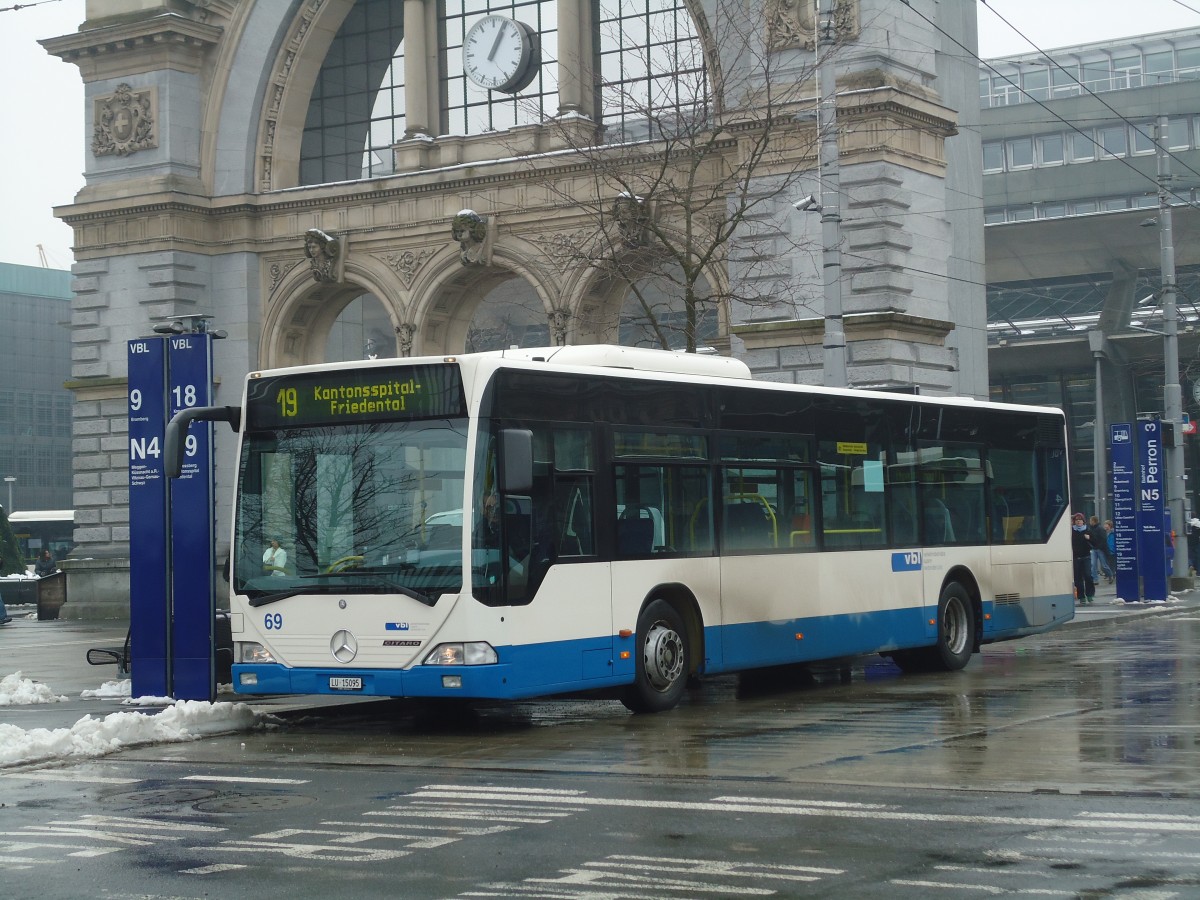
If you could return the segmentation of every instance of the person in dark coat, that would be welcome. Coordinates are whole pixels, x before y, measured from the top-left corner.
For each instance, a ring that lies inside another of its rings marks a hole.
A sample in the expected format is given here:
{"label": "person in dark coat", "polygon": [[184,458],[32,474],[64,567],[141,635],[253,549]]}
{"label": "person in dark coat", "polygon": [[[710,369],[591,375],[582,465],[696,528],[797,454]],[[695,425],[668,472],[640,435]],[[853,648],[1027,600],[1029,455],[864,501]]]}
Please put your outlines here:
{"label": "person in dark coat", "polygon": [[1186,533],[1188,552],[1189,565],[1194,572],[1200,573],[1200,518],[1193,517],[1189,520]]}
{"label": "person in dark coat", "polygon": [[1108,583],[1112,583],[1114,571],[1109,561],[1106,550],[1106,534],[1097,516],[1092,516],[1088,523],[1087,532],[1092,543],[1092,563],[1091,574],[1094,582],[1098,582],[1102,575]]}
{"label": "person in dark coat", "polygon": [[1091,537],[1088,532],[1085,519],[1082,513],[1075,513],[1072,520],[1072,550],[1076,599],[1079,605],[1094,603],[1095,585],[1091,572],[1091,560],[1093,545]]}
{"label": "person in dark coat", "polygon": [[[5,625],[12,621],[11,616],[8,615],[3,599],[0,597],[0,625]],[[3,559],[0,557],[0,572],[3,572]]]}

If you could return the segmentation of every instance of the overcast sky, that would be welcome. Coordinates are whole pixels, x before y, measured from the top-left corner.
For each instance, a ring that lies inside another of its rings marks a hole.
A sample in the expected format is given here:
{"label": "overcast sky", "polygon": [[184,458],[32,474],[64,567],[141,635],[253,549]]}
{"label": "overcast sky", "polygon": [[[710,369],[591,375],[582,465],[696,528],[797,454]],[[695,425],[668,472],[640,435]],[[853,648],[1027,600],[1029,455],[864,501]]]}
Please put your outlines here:
{"label": "overcast sky", "polygon": [[[83,128],[83,90],[78,69],[46,53],[36,40],[75,32],[85,17],[85,0],[55,0],[31,6],[38,0],[0,0],[0,59],[6,84],[0,95],[0,121],[4,126],[0,149],[3,211],[0,215],[0,262],[40,266],[39,243],[51,268],[68,268],[72,262],[70,229],[52,216],[52,207],[69,204],[83,184],[82,174],[88,141]],[[979,1],[980,53],[986,57],[1028,52],[1033,49],[1021,34],[1043,49],[1200,25],[1200,0],[993,0]]]}

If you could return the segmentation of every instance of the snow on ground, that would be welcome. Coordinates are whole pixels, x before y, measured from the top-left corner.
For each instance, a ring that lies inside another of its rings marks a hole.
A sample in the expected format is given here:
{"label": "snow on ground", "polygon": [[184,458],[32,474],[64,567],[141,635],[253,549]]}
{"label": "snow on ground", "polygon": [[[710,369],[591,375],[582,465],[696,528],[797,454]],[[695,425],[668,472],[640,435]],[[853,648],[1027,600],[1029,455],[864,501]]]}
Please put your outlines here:
{"label": "snow on ground", "polygon": [[0,680],[0,706],[24,705],[40,703],[59,702],[68,700],[67,696],[55,695],[47,685],[24,678],[19,671],[11,675],[5,676]]}
{"label": "snow on ground", "polygon": [[[138,744],[181,742],[207,735],[244,731],[267,723],[272,719],[241,702],[174,701],[170,698],[146,698],[123,701],[131,705],[169,705],[157,713],[117,712],[100,719],[85,715],[71,727],[54,729],[36,728],[27,730],[0,722],[0,767],[72,757],[96,757]],[[0,706],[20,705],[66,701],[68,697],[55,695],[48,685],[31,681],[18,672],[0,679]],[[129,697],[129,682],[107,682],[98,691],[85,691],[83,697]]]}

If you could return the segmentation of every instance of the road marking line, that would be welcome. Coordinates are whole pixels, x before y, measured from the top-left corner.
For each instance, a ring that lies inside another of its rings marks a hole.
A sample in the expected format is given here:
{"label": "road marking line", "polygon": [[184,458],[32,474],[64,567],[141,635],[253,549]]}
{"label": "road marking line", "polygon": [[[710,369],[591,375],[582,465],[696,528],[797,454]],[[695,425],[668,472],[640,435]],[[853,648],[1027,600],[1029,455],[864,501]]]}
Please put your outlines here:
{"label": "road marking line", "polygon": [[291,785],[298,785],[310,783],[309,779],[297,779],[275,778],[243,776],[225,776],[192,775],[183,777],[179,780],[186,781],[215,782],[222,783],[278,784]]}
{"label": "road marking line", "polygon": [[542,818],[507,816],[483,816],[472,813],[466,813],[459,811],[449,811],[441,812],[434,810],[424,811],[411,809],[398,812],[397,816],[410,816],[415,818],[438,819],[448,819],[481,820],[505,823],[532,824],[548,824],[553,820],[549,818]]}
{"label": "road marking line", "polygon": [[[412,802],[410,806],[399,808],[404,809],[422,808],[451,810],[457,812],[467,812],[482,815],[499,812],[514,812],[529,813],[531,809],[527,806],[518,806],[503,804],[491,804],[483,805],[465,802],[458,803],[441,801],[437,802],[417,800]],[[585,807],[566,809],[542,806],[537,808],[538,813],[560,818],[587,811]]]}
{"label": "road marking line", "polygon": [[17,779],[57,781],[68,781],[82,783],[123,785],[140,783],[143,779],[100,776],[93,776],[81,775],[63,771],[40,770],[39,771],[4,773],[0,777]]}
{"label": "road marking line", "polygon": [[212,864],[206,866],[189,869],[180,870],[180,874],[184,874],[205,875],[247,868],[247,866],[239,864]]}
{"label": "road marking line", "polygon": [[1175,821],[1200,822],[1200,816],[1186,815],[1152,814],[1139,813],[1093,812],[1085,811],[1080,813],[1081,817],[1100,819],[1115,819],[1145,821],[1149,820],[1156,821],[1168,820]]}
{"label": "road marking line", "polygon": [[586,865],[600,865],[616,863],[637,862],[658,865],[679,865],[692,867],[695,871],[702,871],[708,874],[718,873],[736,875],[748,874],[747,870],[757,873],[769,871],[781,873],[785,875],[795,873],[836,875],[845,873],[844,869],[777,864],[732,862],[724,862],[709,860],[702,861],[680,858],[626,855],[612,855],[599,862]]}
{"label": "road marking line", "polygon": [[888,883],[897,885],[952,890],[974,890],[996,895],[1007,893],[1006,889],[995,886],[960,883],[956,884],[921,880],[912,880],[892,879]]}
{"label": "road marking line", "polygon": [[[585,795],[586,791],[575,789],[527,788],[511,787],[495,787],[485,786],[469,788],[470,790],[480,792],[492,792],[506,794],[548,796],[556,796],[562,798],[566,798]],[[423,789],[456,791],[465,790],[462,785],[435,785],[425,785]]]}
{"label": "road marking line", "polygon": [[[791,806],[780,806],[734,802],[690,801],[655,801],[640,799],[577,797],[571,801],[576,804],[600,807],[620,807],[697,812],[736,812],[799,816],[932,823],[998,826],[1003,825],[1037,828],[1084,828],[1096,830],[1129,830],[1133,823],[1120,820],[1071,818],[1060,819],[902,812],[887,810],[849,809],[809,806],[802,800]],[[415,798],[430,798],[452,800],[470,799],[485,800],[489,797],[470,790],[451,792],[421,789],[408,796]],[[1158,831],[1177,832],[1200,832],[1200,822],[1180,822],[1161,820],[1156,822],[1138,822],[1139,826],[1153,825]],[[529,796],[529,803],[547,802],[536,796]]]}
{"label": "road marking line", "polygon": [[713,802],[727,802],[754,803],[767,805],[792,806],[799,802],[805,806],[856,809],[897,809],[896,805],[880,804],[872,804],[849,802],[805,800],[801,801],[791,801],[774,798],[744,797],[737,796],[721,796],[713,798]]}
{"label": "road marking line", "polygon": [[1068,872],[1056,871],[1017,870],[1006,868],[986,868],[944,864],[933,866],[934,870],[966,873],[977,875],[1010,877],[1015,876],[1058,880],[1068,876],[1088,880],[1092,880],[1101,876],[1075,871]]}

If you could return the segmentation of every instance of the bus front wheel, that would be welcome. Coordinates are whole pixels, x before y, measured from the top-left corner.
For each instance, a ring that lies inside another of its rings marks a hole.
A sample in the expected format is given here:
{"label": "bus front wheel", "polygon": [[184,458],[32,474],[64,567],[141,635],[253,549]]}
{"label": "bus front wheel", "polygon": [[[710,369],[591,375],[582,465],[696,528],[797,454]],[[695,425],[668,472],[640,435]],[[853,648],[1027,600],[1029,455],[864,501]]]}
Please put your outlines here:
{"label": "bus front wheel", "polygon": [[690,649],[687,642],[685,622],[677,610],[665,600],[657,599],[648,604],[639,617],[636,636],[635,680],[622,698],[624,705],[633,712],[659,712],[673,708],[679,701],[685,689],[690,668]]}

